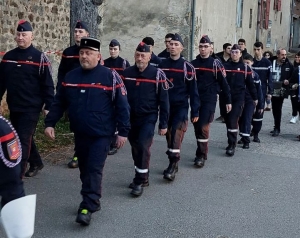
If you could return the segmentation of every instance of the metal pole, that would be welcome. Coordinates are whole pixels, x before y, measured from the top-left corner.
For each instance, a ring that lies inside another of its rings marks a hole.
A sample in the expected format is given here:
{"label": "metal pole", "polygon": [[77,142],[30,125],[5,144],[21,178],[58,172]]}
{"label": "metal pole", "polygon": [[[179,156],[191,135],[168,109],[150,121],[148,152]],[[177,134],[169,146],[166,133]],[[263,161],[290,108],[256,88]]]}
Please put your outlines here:
{"label": "metal pole", "polygon": [[191,20],[191,26],[190,43],[190,48],[189,59],[190,61],[193,60],[194,45],[195,29],[195,10],[196,0],[193,0],[191,4],[192,19]]}

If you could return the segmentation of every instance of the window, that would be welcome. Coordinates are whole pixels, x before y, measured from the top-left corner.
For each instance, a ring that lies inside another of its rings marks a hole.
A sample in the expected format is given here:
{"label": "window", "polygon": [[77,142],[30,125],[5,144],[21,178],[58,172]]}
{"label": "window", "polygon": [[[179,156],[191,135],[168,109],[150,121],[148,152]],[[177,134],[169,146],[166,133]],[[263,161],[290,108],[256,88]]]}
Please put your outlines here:
{"label": "window", "polygon": [[250,9],[250,15],[249,24],[249,28],[252,28],[252,19],[253,15],[252,17],[253,13],[252,15],[252,9]]}
{"label": "window", "polygon": [[237,0],[237,13],[236,26],[238,27],[242,27],[243,10],[243,0]]}

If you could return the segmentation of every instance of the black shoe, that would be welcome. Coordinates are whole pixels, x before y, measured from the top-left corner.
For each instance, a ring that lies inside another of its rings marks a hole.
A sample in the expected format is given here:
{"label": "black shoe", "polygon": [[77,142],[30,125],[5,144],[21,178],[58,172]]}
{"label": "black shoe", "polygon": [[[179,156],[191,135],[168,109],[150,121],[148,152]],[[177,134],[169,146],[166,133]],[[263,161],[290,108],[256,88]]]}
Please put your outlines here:
{"label": "black shoe", "polygon": [[43,169],[44,165],[42,164],[38,166],[30,166],[29,170],[25,173],[25,177],[33,177],[37,175],[38,171]]}
{"label": "black shoe", "polygon": [[90,224],[92,213],[86,209],[79,208],[81,209],[78,210],[78,214],[76,218],[76,222],[81,224],[82,225],[88,226]]}
{"label": "black shoe", "polygon": [[168,167],[164,172],[164,174],[163,178],[167,180],[172,181],[175,179],[175,175],[178,170],[178,162],[170,162],[169,166]]}
{"label": "black shoe", "polygon": [[244,149],[249,149],[249,143],[244,143],[242,147]]}
{"label": "black shoe", "polygon": [[273,137],[277,137],[279,135],[280,131],[278,129],[274,129],[274,131],[272,135]]}
{"label": "black shoe", "polygon": [[[141,184],[142,186],[143,187],[148,187],[149,185],[149,181],[148,180]],[[133,189],[136,184],[133,182],[129,184],[131,185],[127,186],[132,189]]]}
{"label": "black shoe", "polygon": [[260,142],[260,138],[259,140],[258,135],[254,134],[253,142],[261,143]]}
{"label": "black shoe", "polygon": [[[178,172],[178,162],[175,168],[175,172]],[[166,172],[167,174],[167,171],[169,167],[163,171],[163,175],[165,175]],[[170,167],[170,164],[169,165]]]}
{"label": "black shoe", "polygon": [[140,197],[143,193],[143,189],[142,185],[137,185],[135,184],[131,192],[129,193],[131,194],[138,197],[139,195]]}
{"label": "black shoe", "polygon": [[112,148],[111,148],[108,153],[108,155],[112,155],[116,154],[118,150],[117,149],[116,147]]}
{"label": "black shoe", "polygon": [[226,149],[226,154],[229,156],[233,156],[235,152],[235,146],[233,145],[229,145],[227,151]]}
{"label": "black shoe", "polygon": [[205,157],[203,156],[199,157],[196,157],[194,161],[194,165],[199,168],[200,168],[204,167],[205,163]]}
{"label": "black shoe", "polygon": [[78,168],[78,159],[79,158],[76,157],[72,158],[72,160],[68,163],[68,167],[71,168]]}
{"label": "black shoe", "polygon": [[[239,140],[238,140],[237,144],[243,144],[244,143],[242,138]],[[226,149],[227,151],[227,148]]]}

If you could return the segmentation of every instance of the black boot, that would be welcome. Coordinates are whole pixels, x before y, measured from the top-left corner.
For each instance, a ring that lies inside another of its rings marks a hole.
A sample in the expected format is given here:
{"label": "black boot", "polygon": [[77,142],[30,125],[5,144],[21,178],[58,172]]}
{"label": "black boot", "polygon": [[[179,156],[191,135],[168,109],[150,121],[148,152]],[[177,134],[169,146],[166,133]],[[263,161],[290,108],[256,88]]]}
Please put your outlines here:
{"label": "black boot", "polygon": [[204,167],[206,158],[203,154],[202,156],[198,157],[196,157],[194,161],[194,165],[199,168],[200,168]]}
{"label": "black boot", "polygon": [[235,152],[235,146],[233,145],[229,145],[226,150],[226,154],[229,156],[233,156]]}
{"label": "black boot", "polygon": [[143,193],[143,188],[141,183],[140,185],[134,184],[134,186],[131,192],[130,193],[135,196],[137,197],[142,195]]}
{"label": "black boot", "polygon": [[255,142],[260,143],[260,139],[258,138],[258,134],[254,134],[253,142]]}
{"label": "black boot", "polygon": [[164,169],[164,174],[163,178],[167,180],[172,181],[175,179],[175,175],[178,170],[178,162],[170,162],[168,167],[165,171]]}
{"label": "black boot", "polygon": [[242,147],[244,149],[249,149],[249,143],[244,143]]}
{"label": "black boot", "polygon": [[[141,184],[142,187],[146,187],[149,186],[149,181],[147,180]],[[133,189],[136,184],[135,185],[134,181],[131,183],[130,184],[128,187],[132,189]]]}

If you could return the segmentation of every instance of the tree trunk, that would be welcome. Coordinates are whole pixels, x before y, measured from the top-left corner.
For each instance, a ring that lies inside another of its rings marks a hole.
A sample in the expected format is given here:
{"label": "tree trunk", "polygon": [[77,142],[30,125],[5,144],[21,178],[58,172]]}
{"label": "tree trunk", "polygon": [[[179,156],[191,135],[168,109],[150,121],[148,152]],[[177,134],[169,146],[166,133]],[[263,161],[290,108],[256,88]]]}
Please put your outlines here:
{"label": "tree trunk", "polygon": [[70,44],[73,45],[74,43],[74,34],[73,34],[76,23],[79,20],[86,22],[88,26],[90,35],[92,37],[98,38],[97,37],[99,34],[99,25],[103,19],[99,16],[98,11],[98,7],[105,1],[103,0],[71,0],[70,3]]}

